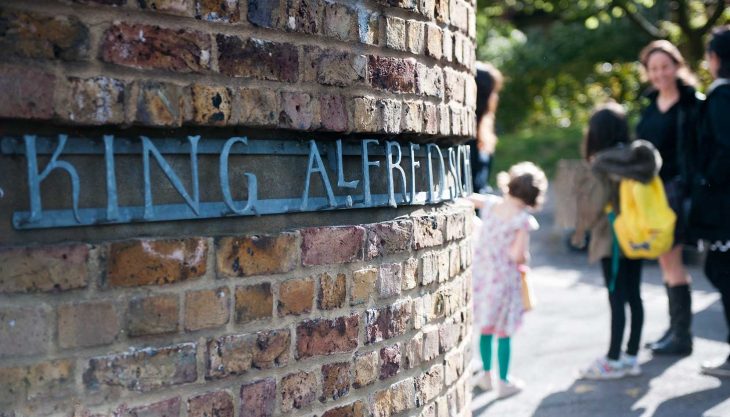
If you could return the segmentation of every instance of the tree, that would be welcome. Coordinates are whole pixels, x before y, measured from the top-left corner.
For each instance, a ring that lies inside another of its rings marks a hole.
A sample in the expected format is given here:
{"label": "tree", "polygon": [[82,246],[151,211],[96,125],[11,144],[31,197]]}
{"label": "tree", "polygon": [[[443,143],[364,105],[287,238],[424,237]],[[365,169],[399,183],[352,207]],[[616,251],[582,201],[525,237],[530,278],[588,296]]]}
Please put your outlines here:
{"label": "tree", "polygon": [[668,39],[677,44],[693,67],[697,66],[704,54],[704,38],[714,26],[730,21],[730,9],[726,0],[506,0],[478,0],[478,8],[488,16],[495,18],[505,18],[521,29],[537,25],[548,25],[556,21],[569,22],[583,21],[588,29],[596,29],[600,25],[619,19],[626,19],[636,28],[653,39]]}

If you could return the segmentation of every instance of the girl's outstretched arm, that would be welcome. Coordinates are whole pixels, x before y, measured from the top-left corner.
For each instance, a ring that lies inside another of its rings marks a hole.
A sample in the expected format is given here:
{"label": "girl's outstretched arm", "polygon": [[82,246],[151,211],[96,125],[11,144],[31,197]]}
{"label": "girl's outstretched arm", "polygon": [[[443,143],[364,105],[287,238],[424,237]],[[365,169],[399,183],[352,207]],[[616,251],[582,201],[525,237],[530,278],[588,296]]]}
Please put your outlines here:
{"label": "girl's outstretched arm", "polygon": [[487,199],[487,195],[477,193],[473,193],[467,197],[474,204],[476,209],[480,209],[483,208],[484,204]]}

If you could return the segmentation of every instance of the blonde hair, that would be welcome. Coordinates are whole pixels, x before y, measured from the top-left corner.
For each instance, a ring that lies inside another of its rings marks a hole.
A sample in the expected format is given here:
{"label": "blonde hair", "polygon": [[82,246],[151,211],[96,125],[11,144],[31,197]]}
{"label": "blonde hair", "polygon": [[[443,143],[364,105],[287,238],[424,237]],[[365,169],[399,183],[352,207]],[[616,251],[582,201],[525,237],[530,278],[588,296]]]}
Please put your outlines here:
{"label": "blonde hair", "polygon": [[548,186],[548,181],[544,171],[532,162],[525,161],[514,165],[506,172],[501,172],[497,174],[497,184],[504,194],[508,194],[523,201],[528,207],[538,208],[542,206]]}

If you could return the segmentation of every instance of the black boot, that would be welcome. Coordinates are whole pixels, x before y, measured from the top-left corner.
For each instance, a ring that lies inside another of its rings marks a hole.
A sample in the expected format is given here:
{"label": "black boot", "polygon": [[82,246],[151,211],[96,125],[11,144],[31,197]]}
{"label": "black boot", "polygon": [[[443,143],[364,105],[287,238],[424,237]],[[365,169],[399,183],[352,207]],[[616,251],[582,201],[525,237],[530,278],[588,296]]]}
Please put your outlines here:
{"label": "black boot", "polygon": [[659,355],[688,355],[692,353],[692,348],[691,323],[692,319],[691,302],[691,295],[689,285],[680,285],[669,289],[672,294],[670,298],[670,307],[674,319],[672,336],[662,344],[657,344],[651,348],[653,353]]}
{"label": "black boot", "polygon": [[661,337],[657,340],[652,342],[647,342],[644,348],[653,349],[658,346],[666,343],[672,335],[676,319],[674,316],[674,312],[672,308],[673,303],[671,299],[673,293],[668,285],[669,284],[664,283],[665,289],[667,294],[668,304],[669,306],[668,311],[669,319],[670,323],[668,328]]}

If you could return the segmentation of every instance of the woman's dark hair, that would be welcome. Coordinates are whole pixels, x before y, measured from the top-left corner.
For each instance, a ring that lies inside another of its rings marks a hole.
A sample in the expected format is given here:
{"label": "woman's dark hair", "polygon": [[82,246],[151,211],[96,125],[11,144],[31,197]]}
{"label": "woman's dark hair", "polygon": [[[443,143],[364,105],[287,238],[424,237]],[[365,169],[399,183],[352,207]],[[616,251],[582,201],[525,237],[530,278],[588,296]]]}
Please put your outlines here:
{"label": "woman's dark hair", "polygon": [[596,153],[614,146],[620,143],[628,143],[630,140],[629,128],[626,117],[626,113],[622,106],[615,102],[611,102],[600,106],[595,109],[590,118],[588,127],[583,144],[583,155],[586,160],[590,159]]}
{"label": "woman's dark hair", "polygon": [[488,112],[493,112],[497,109],[489,109],[489,99],[495,90],[500,90],[503,82],[503,77],[500,71],[490,64],[485,62],[479,62],[477,65],[477,72],[475,78],[477,89],[477,101],[476,106],[477,124],[480,120]]}
{"label": "woman's dark hair", "polygon": [[712,36],[708,44],[707,50],[716,54],[720,62],[720,66],[718,72],[718,78],[730,78],[730,25],[726,25],[715,28],[712,32]]}

